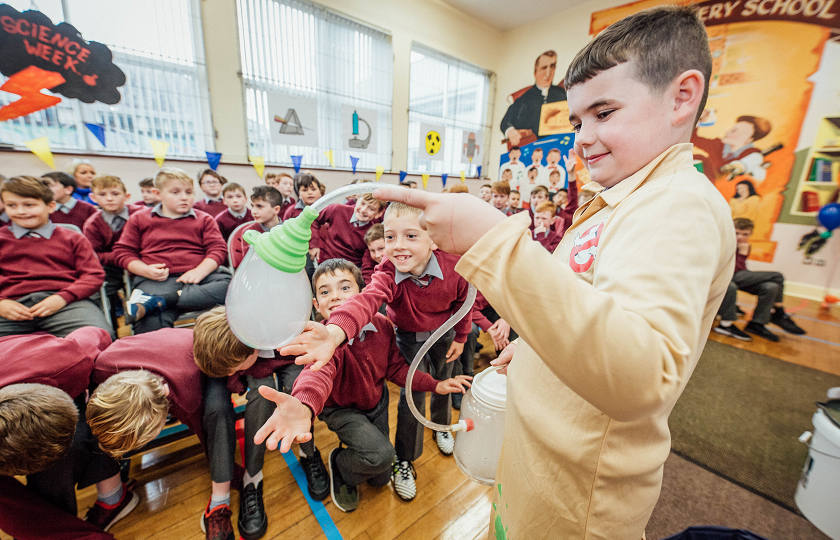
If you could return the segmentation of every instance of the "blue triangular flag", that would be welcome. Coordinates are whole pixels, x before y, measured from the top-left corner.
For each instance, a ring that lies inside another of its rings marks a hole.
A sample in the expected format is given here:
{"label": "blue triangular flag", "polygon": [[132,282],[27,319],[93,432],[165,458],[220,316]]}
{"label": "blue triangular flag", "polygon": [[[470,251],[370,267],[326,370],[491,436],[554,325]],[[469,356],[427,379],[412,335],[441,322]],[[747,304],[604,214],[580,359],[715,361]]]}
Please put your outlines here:
{"label": "blue triangular flag", "polygon": [[448,174],[444,173],[441,174],[442,183],[444,188],[446,187],[446,183],[448,178]]}
{"label": "blue triangular flag", "polygon": [[481,178],[481,176],[482,166],[477,166],[477,177],[480,178]]}
{"label": "blue triangular flag", "polygon": [[101,125],[89,123],[85,123],[86,126],[91,132],[101,143],[104,148],[105,144],[105,129],[104,125]]}
{"label": "blue triangular flag", "polygon": [[351,160],[353,174],[356,174],[357,164],[360,158],[352,156],[350,156],[350,160]]}
{"label": "blue triangular flag", "polygon": [[208,164],[212,170],[216,170],[220,162],[222,154],[214,152],[205,152],[207,157]]}
{"label": "blue triangular flag", "polygon": [[300,171],[302,159],[303,155],[299,155],[295,156],[291,156],[294,168],[296,173],[299,173]]}
{"label": "blue triangular flag", "polygon": [[406,177],[407,177],[407,172],[401,170],[399,173],[399,182],[402,183],[404,182]]}

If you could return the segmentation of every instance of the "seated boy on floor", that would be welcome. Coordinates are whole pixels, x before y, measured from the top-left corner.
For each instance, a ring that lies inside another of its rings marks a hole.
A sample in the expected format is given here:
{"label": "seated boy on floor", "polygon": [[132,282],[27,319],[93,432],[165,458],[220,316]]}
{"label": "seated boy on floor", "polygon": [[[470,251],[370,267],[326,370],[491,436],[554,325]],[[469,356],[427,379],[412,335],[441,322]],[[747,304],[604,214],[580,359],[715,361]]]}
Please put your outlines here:
{"label": "seated boy on floor", "polygon": [[124,226],[131,215],[143,208],[126,204],[130,197],[122,181],[116,176],[98,176],[92,180],[90,197],[99,204],[99,209],[85,221],[83,232],[90,242],[106,274],[105,285],[111,308],[112,323],[115,333],[118,327],[117,306],[123,304],[118,292],[124,287],[123,278],[124,272],[116,263],[112,249],[120,237]]}
{"label": "seated boy on floor", "polygon": [[554,225],[557,219],[556,215],[557,207],[552,201],[545,201],[538,205],[534,214],[534,222],[535,226],[532,232],[533,239],[537,241],[550,252],[553,253],[554,249],[558,246],[562,237],[558,232],[554,230]]}
{"label": "seated boy on floor", "polygon": [[[749,239],[752,234],[754,226],[752,221],[746,218],[735,218],[734,223],[737,246],[734,274],[718,312],[722,320],[713,330],[717,333],[745,341],[751,341],[751,337],[744,331],[777,343],[781,339],[766,327],[767,323],[772,323],[788,333],[798,335],[807,333],[796,324],[784,310],[783,302],[784,296],[784,276],[778,272],[755,272],[747,270],[746,261],[751,249]],[[738,289],[757,296],[758,302],[751,319],[742,331],[734,323],[737,319],[737,295]]]}
{"label": "seated boy on floor", "polygon": [[[281,451],[288,451],[294,441],[306,441],[311,437],[310,430],[316,416],[338,435],[341,445],[329,454],[330,490],[333,503],[343,512],[351,512],[357,508],[359,500],[358,486],[366,481],[373,487],[381,487],[390,481],[395,452],[390,442],[388,415],[389,394],[385,380],[404,388],[409,365],[404,361],[396,344],[393,327],[383,315],[377,313],[360,331],[358,336],[337,348],[330,361],[318,371],[304,370],[297,379],[290,397],[268,387],[259,388],[260,394],[277,403],[277,409],[255,437],[260,444],[268,438],[267,447],[272,450],[281,442]],[[325,319],[350,298],[360,293],[364,283],[359,268],[344,259],[331,259],[319,264],[313,279],[314,306]],[[460,376],[439,382],[424,372],[416,372],[412,387],[422,392],[434,392],[439,395],[465,392],[471,377]]]}
{"label": "seated boy on floor", "polygon": [[[325,326],[309,322],[302,336],[280,350],[282,354],[301,355],[304,363],[316,361],[316,369],[330,360],[336,348],[350,337],[359,335],[364,327],[373,320],[382,302],[387,304],[386,314],[396,327],[397,344],[406,362],[410,363],[425,341],[459,309],[467,297],[468,283],[453,270],[459,258],[439,250],[419,223],[420,210],[401,204],[391,204],[385,212],[384,224],[387,259],[376,268],[370,283],[363,292],[348,300],[330,315],[330,323]],[[422,455],[424,426],[411,414],[403,388],[399,404],[395,450],[397,458],[391,477],[398,495],[405,500],[412,500],[416,494],[415,475],[412,463]],[[471,327],[471,318],[468,314],[432,346],[420,368],[439,380],[450,379],[454,361],[461,354]],[[451,396],[432,394],[431,399],[431,421],[445,425],[451,423]],[[449,432],[437,432],[434,437],[443,455],[452,455],[455,441]],[[425,411],[425,392],[412,392],[414,401],[421,414]]]}
{"label": "seated boy on floor", "polygon": [[87,219],[98,211],[94,205],[74,198],[72,194],[76,191],[77,183],[75,178],[66,173],[60,172],[51,172],[41,176],[41,181],[51,189],[56,206],[56,210],[51,216],[51,221],[55,223],[72,224],[82,230]]}
{"label": "seated boy on floor", "polygon": [[164,168],[156,175],[155,184],[163,200],[150,211],[138,212],[131,216],[125,225],[120,239],[115,245],[113,251],[117,264],[135,275],[132,294],[127,303],[126,324],[132,324],[136,334],[173,326],[179,312],[209,309],[224,302],[231,275],[217,269],[227,260],[227,246],[214,219],[208,214],[193,209],[193,181],[182,169]]}
{"label": "seated boy on floor", "polygon": [[[278,190],[273,187],[267,185],[254,188],[251,198],[253,219],[257,222],[243,229],[242,234],[248,230],[254,230],[260,233],[267,232],[281,223],[279,216],[282,209],[282,196]],[[242,235],[238,233],[236,238],[230,242],[230,252],[233,268],[238,268],[248,251],[250,245],[242,239]]]}
{"label": "seated boy on floor", "polygon": [[[20,540],[51,538],[114,539],[106,531],[137,505],[140,498],[121,482],[119,463],[101,452],[85,420],[86,392],[96,356],[112,343],[109,334],[103,329],[88,326],[74,331],[64,338],[41,334],[0,337],[0,348],[3,352],[4,368],[0,373],[0,529]],[[96,483],[97,499],[84,521],[77,518],[76,484],[81,489]],[[14,479],[12,475],[27,475],[26,487]]]}
{"label": "seated boy on floor", "polygon": [[0,185],[0,195],[13,225],[0,228],[0,336],[30,333],[40,331],[63,337],[84,326],[95,326],[112,331],[100,307],[88,298],[98,293],[104,280],[105,274],[88,240],[82,235],[55,225],[49,219],[55,207],[52,191],[39,180],[28,175],[8,179]]}
{"label": "seated boy on floor", "polygon": [[365,234],[373,225],[381,219],[385,209],[385,203],[374,198],[371,193],[360,195],[353,206],[339,203],[330,205],[323,209],[313,224],[320,229],[326,225],[328,229],[325,234],[320,235],[320,239],[312,253],[314,262],[337,258],[346,259],[358,267],[363,267],[364,254],[368,251],[365,241]]}
{"label": "seated boy on floor", "polygon": [[[194,334],[195,363],[207,377],[204,391],[206,431],[218,440],[233,441],[224,446],[214,443],[219,455],[212,458],[232,466],[235,456],[235,417],[230,397],[232,393],[241,394],[247,391],[244,421],[244,467],[238,525],[240,533],[246,540],[260,538],[266,531],[268,521],[263,502],[263,471],[265,446],[254,443],[255,432],[271,417],[275,405],[259,393],[259,386],[267,386],[289,393],[303,366],[296,365],[293,358],[280,356],[275,350],[256,350],[242,343],[233,333],[228,324],[224,307],[220,306],[203,314],[197,319]],[[301,444],[299,448],[300,461],[307,478],[309,495],[319,502],[329,495],[329,482],[323,462],[313,440]],[[208,512],[212,513],[214,504],[229,504],[229,489],[227,494],[215,491]]]}
{"label": "seated boy on floor", "polygon": [[227,241],[231,233],[239,226],[254,220],[251,212],[247,207],[247,203],[248,199],[244,188],[240,185],[236,183],[228,183],[223,190],[223,199],[227,209],[217,214],[215,218],[221,233],[224,240]]}

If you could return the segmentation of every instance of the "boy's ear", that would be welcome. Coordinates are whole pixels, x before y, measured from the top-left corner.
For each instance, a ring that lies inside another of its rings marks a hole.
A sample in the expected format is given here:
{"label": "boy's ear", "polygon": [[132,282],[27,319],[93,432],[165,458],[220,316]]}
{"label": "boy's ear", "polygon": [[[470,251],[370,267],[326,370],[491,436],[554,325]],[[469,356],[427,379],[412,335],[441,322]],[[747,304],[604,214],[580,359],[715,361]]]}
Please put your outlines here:
{"label": "boy's ear", "polygon": [[316,311],[318,311],[319,307],[318,302],[316,298],[313,298],[312,303],[313,301],[313,306]]}
{"label": "boy's ear", "polygon": [[280,213],[282,209],[282,206],[277,205],[272,208],[275,215],[279,216]]}
{"label": "boy's ear", "polygon": [[671,85],[670,92],[671,90],[674,106],[673,111],[672,124],[676,127],[689,123],[693,127],[704,91],[706,82],[702,73],[697,70],[688,70],[679,75]]}
{"label": "boy's ear", "polygon": [[76,189],[71,186],[65,186],[63,187],[65,194],[70,195],[71,195],[71,197],[75,190]]}
{"label": "boy's ear", "polygon": [[126,192],[126,201],[130,200],[131,196],[131,194]]}
{"label": "boy's ear", "polygon": [[56,211],[57,203],[54,201],[52,201],[46,205],[48,209],[50,214]]}

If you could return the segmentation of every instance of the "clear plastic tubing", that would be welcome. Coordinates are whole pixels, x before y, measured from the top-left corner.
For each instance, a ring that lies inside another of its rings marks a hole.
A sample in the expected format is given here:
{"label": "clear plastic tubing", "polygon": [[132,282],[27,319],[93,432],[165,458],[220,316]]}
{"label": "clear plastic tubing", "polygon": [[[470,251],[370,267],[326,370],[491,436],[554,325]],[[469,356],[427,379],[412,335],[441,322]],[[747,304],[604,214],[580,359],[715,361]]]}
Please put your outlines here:
{"label": "clear plastic tubing", "polygon": [[[420,349],[410,365],[406,380],[406,388],[407,400],[410,410],[420,423],[433,430],[451,432],[472,430],[472,426],[470,422],[463,420],[451,425],[443,425],[431,422],[420,413],[411,397],[413,376],[420,362],[432,346],[446,333],[468,314],[474,303],[477,292],[474,286],[470,284],[466,300],[456,313],[451,316],[441,327],[436,330]],[[369,193],[380,188],[387,188],[406,189],[394,185],[377,182],[363,182],[342,187],[320,198],[310,207],[319,213],[328,205],[354,195]]]}

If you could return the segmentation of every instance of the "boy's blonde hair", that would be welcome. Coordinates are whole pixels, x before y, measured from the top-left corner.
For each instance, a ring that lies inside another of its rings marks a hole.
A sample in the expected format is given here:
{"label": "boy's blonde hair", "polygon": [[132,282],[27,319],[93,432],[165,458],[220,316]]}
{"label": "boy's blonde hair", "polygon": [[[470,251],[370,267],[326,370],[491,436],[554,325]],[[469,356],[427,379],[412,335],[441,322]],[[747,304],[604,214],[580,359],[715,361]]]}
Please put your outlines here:
{"label": "boy's blonde hair", "polygon": [[119,177],[107,175],[102,175],[94,178],[91,183],[91,189],[95,190],[102,189],[117,188],[121,189],[123,193],[127,193],[126,187]]}
{"label": "boy's blonde hair", "polygon": [[383,221],[388,219],[390,217],[400,217],[408,215],[419,217],[423,211],[404,203],[392,202],[385,211]]}
{"label": "boy's blonde hair", "polygon": [[[386,202],[378,199],[374,197],[372,193],[366,193],[361,195],[361,199],[365,200],[367,202],[372,205],[377,203],[379,211],[382,211],[386,206]],[[369,182],[369,180],[366,180],[362,182]]]}
{"label": "boy's blonde hair", "polygon": [[115,374],[95,389],[87,405],[86,418],[92,433],[97,439],[101,448],[111,456],[118,458],[128,452],[142,447],[158,436],[165,423],[169,407],[169,403],[163,380],[158,376],[146,370],[131,370]]}
{"label": "boy's blonde hair", "polygon": [[199,316],[196,320],[193,335],[193,351],[196,364],[202,372],[211,377],[226,377],[232,373],[254,352],[253,348],[243,343],[235,336],[228,323],[224,306],[218,306]]}
{"label": "boy's blonde hair", "polygon": [[556,204],[550,201],[544,201],[537,206],[534,213],[539,213],[549,211],[553,217],[556,214],[557,208]]}
{"label": "boy's blonde hair", "polygon": [[194,187],[193,179],[184,171],[181,169],[169,167],[165,167],[158,172],[155,178],[155,187],[158,191],[162,191],[166,185],[173,181],[178,181],[182,183],[186,186],[192,188]]}

